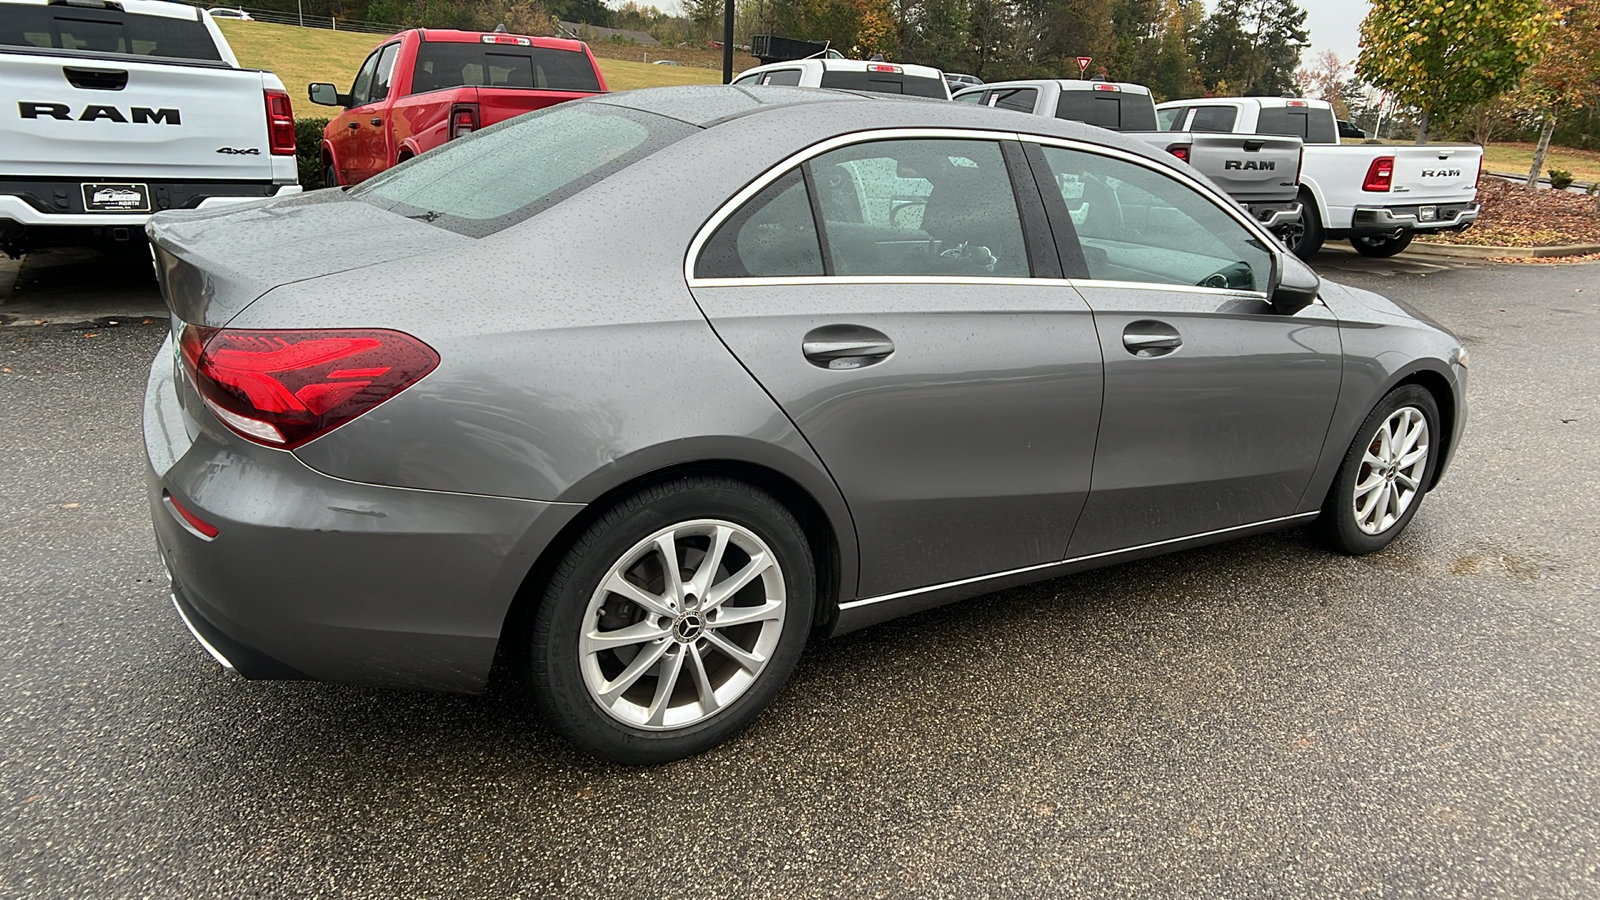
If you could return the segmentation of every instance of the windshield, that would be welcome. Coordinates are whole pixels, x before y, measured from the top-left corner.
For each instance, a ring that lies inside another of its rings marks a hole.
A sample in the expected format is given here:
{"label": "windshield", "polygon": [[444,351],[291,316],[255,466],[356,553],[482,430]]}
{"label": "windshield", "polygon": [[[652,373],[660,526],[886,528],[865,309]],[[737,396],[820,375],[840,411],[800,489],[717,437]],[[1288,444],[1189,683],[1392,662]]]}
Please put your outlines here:
{"label": "windshield", "polygon": [[514,118],[456,140],[376,176],[350,191],[352,197],[473,238],[488,235],[528,218],[654,152],[695,132],[698,128],[676,120],[601,103],[576,101]]}

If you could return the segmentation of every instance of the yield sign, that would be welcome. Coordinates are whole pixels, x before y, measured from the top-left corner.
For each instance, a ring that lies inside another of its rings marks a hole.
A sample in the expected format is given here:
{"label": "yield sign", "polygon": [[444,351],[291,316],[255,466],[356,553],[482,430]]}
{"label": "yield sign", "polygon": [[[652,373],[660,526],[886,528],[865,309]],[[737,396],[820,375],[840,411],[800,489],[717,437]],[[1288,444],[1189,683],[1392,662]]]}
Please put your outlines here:
{"label": "yield sign", "polygon": [[1076,58],[1080,69],[1080,73],[1086,71],[1087,67],[1092,61],[1092,57],[1084,56],[1080,56]]}

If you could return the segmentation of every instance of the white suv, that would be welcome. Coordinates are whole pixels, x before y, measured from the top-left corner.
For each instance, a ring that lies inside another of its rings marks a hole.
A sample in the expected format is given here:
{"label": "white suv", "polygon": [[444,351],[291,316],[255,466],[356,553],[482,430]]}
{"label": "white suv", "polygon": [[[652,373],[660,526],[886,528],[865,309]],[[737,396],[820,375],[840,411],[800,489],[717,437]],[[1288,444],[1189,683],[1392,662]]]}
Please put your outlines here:
{"label": "white suv", "polygon": [[936,68],[896,63],[839,59],[808,58],[764,65],[741,72],[733,81],[733,85],[777,85],[811,87],[899,94],[949,100],[950,94],[942,72]]}

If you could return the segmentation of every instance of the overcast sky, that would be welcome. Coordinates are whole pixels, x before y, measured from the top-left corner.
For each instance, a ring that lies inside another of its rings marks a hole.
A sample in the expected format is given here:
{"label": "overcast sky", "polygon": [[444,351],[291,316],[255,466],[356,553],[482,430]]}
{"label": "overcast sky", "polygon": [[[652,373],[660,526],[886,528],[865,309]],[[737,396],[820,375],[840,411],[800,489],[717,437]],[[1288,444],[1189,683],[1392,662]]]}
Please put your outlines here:
{"label": "overcast sky", "polygon": [[1359,49],[1359,24],[1366,14],[1369,4],[1364,0],[1302,0],[1301,7],[1307,11],[1306,21],[1312,46],[1302,59],[1303,65],[1309,65],[1319,53],[1328,50],[1336,52],[1342,61],[1353,64]]}

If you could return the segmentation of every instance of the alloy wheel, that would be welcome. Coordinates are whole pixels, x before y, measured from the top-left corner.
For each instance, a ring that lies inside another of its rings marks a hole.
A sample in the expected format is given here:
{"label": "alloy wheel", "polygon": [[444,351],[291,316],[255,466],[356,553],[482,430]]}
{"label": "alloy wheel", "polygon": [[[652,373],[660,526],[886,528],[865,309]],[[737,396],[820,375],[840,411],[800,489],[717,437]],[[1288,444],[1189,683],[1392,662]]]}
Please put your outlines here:
{"label": "alloy wheel", "polygon": [[784,575],[774,553],[762,539],[745,527],[718,519],[698,519],[666,527],[636,543],[612,565],[589,600],[579,637],[579,663],[590,698],[611,717],[633,727],[650,730],[672,730],[691,726],[715,716],[748,691],[768,664],[780,640],[787,611]]}
{"label": "alloy wheel", "polygon": [[1357,526],[1367,535],[1379,535],[1394,526],[1418,497],[1428,462],[1430,446],[1427,420],[1422,411],[1415,407],[1407,406],[1396,410],[1385,419],[1365,448],[1354,486],[1354,515]]}

